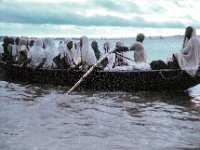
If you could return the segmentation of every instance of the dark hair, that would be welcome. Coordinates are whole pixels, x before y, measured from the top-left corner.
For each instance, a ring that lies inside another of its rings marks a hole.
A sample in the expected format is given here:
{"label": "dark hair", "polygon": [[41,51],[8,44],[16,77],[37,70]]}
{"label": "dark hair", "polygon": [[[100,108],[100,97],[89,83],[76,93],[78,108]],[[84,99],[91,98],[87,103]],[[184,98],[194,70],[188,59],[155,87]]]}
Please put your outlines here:
{"label": "dark hair", "polygon": [[140,42],[144,42],[142,41],[146,38],[145,37],[143,33],[139,33],[136,38],[136,41]]}

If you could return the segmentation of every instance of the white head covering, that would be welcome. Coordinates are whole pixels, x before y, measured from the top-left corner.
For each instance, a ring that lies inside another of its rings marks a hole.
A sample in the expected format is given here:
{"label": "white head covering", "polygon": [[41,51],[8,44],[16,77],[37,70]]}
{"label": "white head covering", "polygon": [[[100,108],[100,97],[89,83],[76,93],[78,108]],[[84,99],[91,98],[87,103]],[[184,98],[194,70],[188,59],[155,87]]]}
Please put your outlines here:
{"label": "white head covering", "polygon": [[47,67],[51,67],[53,63],[53,58],[54,58],[57,51],[57,48],[55,46],[52,38],[46,38],[45,37],[44,42],[45,47],[44,52],[47,59],[45,65]]}
{"label": "white head covering", "polygon": [[97,61],[93,50],[92,50],[90,46],[88,37],[84,36],[83,36],[79,39],[82,41],[81,52],[81,60],[84,67],[88,68],[88,66],[94,65]]}
{"label": "white head covering", "polygon": [[43,58],[46,58],[44,53],[44,49],[42,48],[43,46],[43,42],[42,40],[38,38],[39,39],[36,39],[33,45],[28,53],[28,58],[32,59],[31,60],[31,64],[32,66],[36,66],[40,64],[42,62]]}
{"label": "white head covering", "polygon": [[58,48],[58,56],[60,53],[60,55],[61,60],[64,56],[65,58],[65,60],[68,65],[73,66],[73,60],[67,48],[65,43],[60,43],[59,47]]}
{"label": "white head covering", "polygon": [[196,35],[196,30],[193,28],[194,33],[193,33],[191,38],[188,41],[185,46],[181,51],[182,52],[175,53],[175,55],[178,61],[179,65],[182,70],[187,70],[185,71],[191,75],[191,76],[195,76],[196,72],[197,72],[198,68],[200,65],[200,41]]}
{"label": "white head covering", "polygon": [[[187,37],[186,38],[183,44],[183,48],[186,46],[189,40]],[[193,31],[191,37],[192,38],[194,36],[196,36],[196,30],[193,26],[192,29],[193,27]]]}
{"label": "white head covering", "polygon": [[112,50],[111,45],[109,41],[106,41],[104,44],[104,46],[105,54],[111,50],[111,48]]}
{"label": "white head covering", "polygon": [[17,50],[18,52],[23,51],[27,51],[28,50],[27,47],[27,39],[23,38],[21,38],[19,42],[19,44],[17,48]]}

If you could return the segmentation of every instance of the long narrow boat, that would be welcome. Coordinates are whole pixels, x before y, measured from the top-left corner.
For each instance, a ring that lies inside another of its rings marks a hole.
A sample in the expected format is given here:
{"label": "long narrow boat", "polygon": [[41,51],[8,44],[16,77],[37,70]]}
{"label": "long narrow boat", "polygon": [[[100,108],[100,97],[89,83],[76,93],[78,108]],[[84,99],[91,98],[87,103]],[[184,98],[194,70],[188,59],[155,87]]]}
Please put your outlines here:
{"label": "long narrow boat", "polygon": [[[80,85],[79,89],[85,89],[85,88],[93,90],[114,91],[133,91],[146,90],[150,91],[155,90],[153,91],[168,90],[184,90],[188,88],[196,85],[200,83],[200,72],[193,78],[184,71],[179,69],[173,70],[166,69],[164,70],[158,70],[142,71],[138,70],[128,71],[120,71],[116,72],[99,70],[94,70]],[[85,71],[77,70],[73,70],[69,71],[65,69],[47,69],[43,68],[33,71],[33,69],[29,67],[22,68],[18,65],[14,64],[7,64],[4,62],[0,61],[0,71],[1,71],[0,75],[1,79],[13,82],[18,81],[25,83],[36,83],[40,85],[46,84],[66,86],[72,86],[81,78]]]}

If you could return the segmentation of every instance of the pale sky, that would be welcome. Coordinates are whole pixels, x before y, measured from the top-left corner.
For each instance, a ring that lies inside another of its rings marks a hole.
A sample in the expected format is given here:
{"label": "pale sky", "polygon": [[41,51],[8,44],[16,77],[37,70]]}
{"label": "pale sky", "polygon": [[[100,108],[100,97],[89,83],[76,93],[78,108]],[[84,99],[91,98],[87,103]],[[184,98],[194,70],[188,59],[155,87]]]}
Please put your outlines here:
{"label": "pale sky", "polygon": [[162,36],[184,34],[184,28],[190,25],[197,28],[197,34],[200,27],[200,0],[0,0],[0,35],[30,36],[48,36],[71,37],[79,37],[83,35],[86,35],[90,37],[132,37],[141,32],[147,36],[162,35]]}

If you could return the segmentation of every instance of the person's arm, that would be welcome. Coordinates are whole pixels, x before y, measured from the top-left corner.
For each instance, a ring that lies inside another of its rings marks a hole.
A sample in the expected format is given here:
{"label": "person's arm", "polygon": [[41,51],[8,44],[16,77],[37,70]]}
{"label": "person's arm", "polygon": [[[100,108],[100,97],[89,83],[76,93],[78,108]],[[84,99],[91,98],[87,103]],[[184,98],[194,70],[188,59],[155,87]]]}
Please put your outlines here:
{"label": "person's arm", "polygon": [[114,52],[124,52],[129,51],[129,48],[124,46],[120,46],[122,47],[117,47]]}

